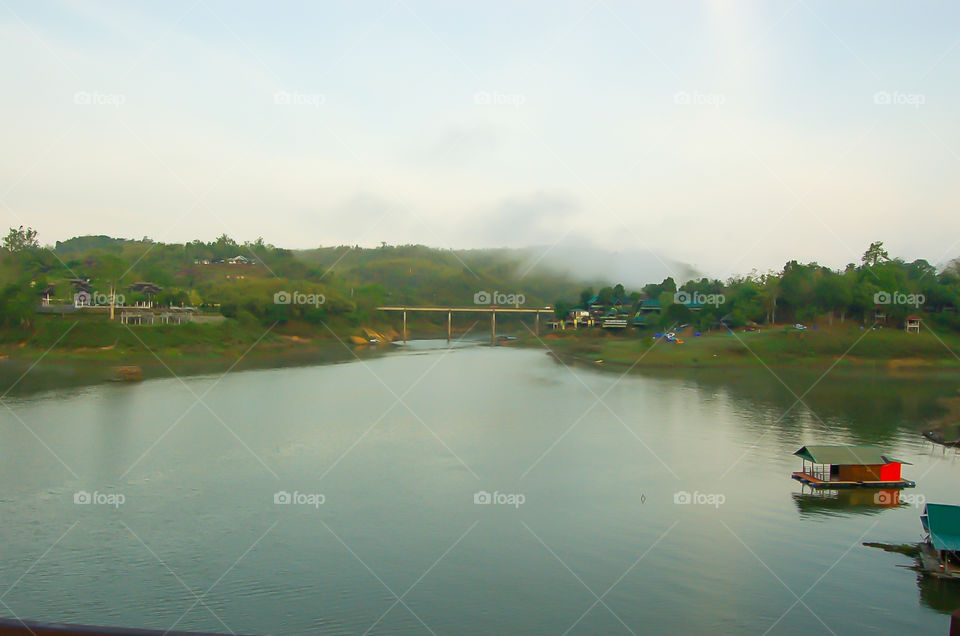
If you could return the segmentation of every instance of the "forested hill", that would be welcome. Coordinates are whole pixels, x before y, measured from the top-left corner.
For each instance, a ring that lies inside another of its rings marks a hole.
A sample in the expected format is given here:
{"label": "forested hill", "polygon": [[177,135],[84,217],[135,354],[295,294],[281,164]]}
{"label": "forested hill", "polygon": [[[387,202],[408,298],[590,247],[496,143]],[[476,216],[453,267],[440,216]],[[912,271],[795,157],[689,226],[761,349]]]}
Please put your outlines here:
{"label": "forested hill", "polygon": [[[337,318],[354,325],[370,320],[378,304],[422,304],[471,305],[480,292],[518,295],[526,306],[547,306],[557,299],[577,294],[585,282],[541,267],[528,271],[526,254],[499,250],[445,250],[416,245],[369,248],[345,246],[296,251],[275,247],[260,240],[240,243],[225,235],[212,242],[193,241],[182,245],[96,236],[78,237],[42,248],[31,229],[11,229],[0,252],[0,273],[4,286],[1,309],[4,325],[27,325],[42,293],[47,292],[55,299],[68,300],[75,294],[79,280],[87,282],[92,290],[106,295],[111,289],[125,295],[127,302],[140,299],[132,284],[146,282],[162,288],[152,299],[159,304],[185,305],[222,313],[229,317],[245,316],[266,323],[294,321],[317,323]],[[283,291],[322,295],[326,302],[319,306],[274,303],[274,294]]]}
{"label": "forested hill", "polygon": [[[367,248],[344,246],[293,251],[256,241],[239,243],[224,234],[214,241],[177,244],[84,235],[43,248],[34,230],[21,228],[11,229],[0,248],[0,322],[9,329],[30,330],[42,295],[68,303],[80,286],[103,295],[112,290],[124,295],[127,302],[140,300],[145,292],[157,304],[195,307],[245,322],[360,325],[377,320],[376,305],[471,305],[475,303],[522,304],[527,307],[556,306],[560,315],[574,307],[601,306],[610,311],[638,313],[652,303],[659,307],[659,320],[644,320],[645,324],[695,322],[704,328],[722,321],[727,324],[853,320],[861,324],[871,323],[881,312],[895,325],[913,313],[922,314],[929,324],[960,330],[960,267],[956,260],[938,269],[923,259],[909,262],[890,256],[879,241],[870,245],[860,262],[841,270],[789,260],[781,271],[738,277],[725,281],[705,279],[651,281],[631,292],[614,279],[598,284],[544,266],[530,250],[449,250],[412,245]],[[297,292],[325,299],[323,303],[277,303],[275,294]]]}

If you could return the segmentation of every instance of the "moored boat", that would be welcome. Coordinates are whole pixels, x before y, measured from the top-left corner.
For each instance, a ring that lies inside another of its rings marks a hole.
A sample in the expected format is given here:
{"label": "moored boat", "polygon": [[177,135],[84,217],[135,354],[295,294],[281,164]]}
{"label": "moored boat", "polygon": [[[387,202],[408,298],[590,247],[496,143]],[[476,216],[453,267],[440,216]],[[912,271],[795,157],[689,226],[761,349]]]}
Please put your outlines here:
{"label": "moored boat", "polygon": [[793,453],[803,460],[802,471],[792,473],[792,478],[816,489],[826,488],[831,489],[861,487],[892,489],[916,487],[915,482],[901,478],[901,467],[909,462],[886,456],[878,447],[865,445],[806,445]]}
{"label": "moored boat", "polygon": [[924,539],[920,545],[920,559],[923,569],[936,577],[960,580],[960,506],[946,504],[926,503],[921,516],[921,522],[924,532]]}

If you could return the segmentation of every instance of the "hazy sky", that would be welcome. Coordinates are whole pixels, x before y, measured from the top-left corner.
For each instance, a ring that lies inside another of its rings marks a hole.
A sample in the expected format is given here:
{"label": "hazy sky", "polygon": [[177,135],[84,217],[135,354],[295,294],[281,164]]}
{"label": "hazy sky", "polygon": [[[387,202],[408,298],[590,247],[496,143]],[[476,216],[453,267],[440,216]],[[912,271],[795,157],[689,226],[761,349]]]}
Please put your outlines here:
{"label": "hazy sky", "polygon": [[444,247],[584,245],[618,251],[652,250],[716,276],[780,267],[789,257],[838,266],[857,260],[871,240],[884,240],[893,255],[943,262],[960,254],[960,216],[956,212],[960,165],[960,2],[794,1],[751,2],[379,2],[58,2],[0,0],[0,79],[3,151],[0,155],[0,213],[8,225],[31,225],[46,244],[85,233],[174,241],[229,235],[288,247],[415,242]]}

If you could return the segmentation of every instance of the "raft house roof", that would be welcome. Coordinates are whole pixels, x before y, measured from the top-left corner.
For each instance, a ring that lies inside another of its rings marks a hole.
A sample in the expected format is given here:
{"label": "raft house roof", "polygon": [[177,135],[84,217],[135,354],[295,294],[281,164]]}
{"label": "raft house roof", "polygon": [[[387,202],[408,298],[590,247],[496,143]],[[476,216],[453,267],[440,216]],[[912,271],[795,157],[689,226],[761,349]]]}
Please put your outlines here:
{"label": "raft house roof", "polygon": [[921,519],[922,526],[930,535],[931,542],[936,550],[960,551],[960,506],[945,504],[927,503],[924,507]]}
{"label": "raft house roof", "polygon": [[845,465],[884,465],[892,463],[909,464],[911,463],[884,455],[878,447],[867,445],[807,445],[798,450],[793,454],[816,464]]}
{"label": "raft house roof", "polygon": [[164,289],[162,287],[150,282],[141,281],[129,285],[129,289],[149,294],[155,294]]}

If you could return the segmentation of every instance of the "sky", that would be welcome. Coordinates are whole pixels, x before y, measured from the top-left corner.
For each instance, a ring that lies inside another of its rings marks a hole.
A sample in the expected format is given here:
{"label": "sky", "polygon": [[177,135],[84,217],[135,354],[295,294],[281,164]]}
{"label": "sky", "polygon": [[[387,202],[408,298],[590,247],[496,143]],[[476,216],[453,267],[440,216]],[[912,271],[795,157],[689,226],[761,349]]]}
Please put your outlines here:
{"label": "sky", "polygon": [[892,255],[942,264],[960,255],[960,215],[956,214],[960,163],[960,2],[831,1],[587,2],[231,2],[215,0],[128,2],[0,0],[0,140],[0,215],[9,226],[34,226],[45,245],[86,233],[177,242],[221,235],[292,248],[417,243],[446,248],[537,247],[548,259],[589,249],[685,264],[711,277],[779,269],[791,259],[839,267],[858,260],[871,241],[882,240]]}

